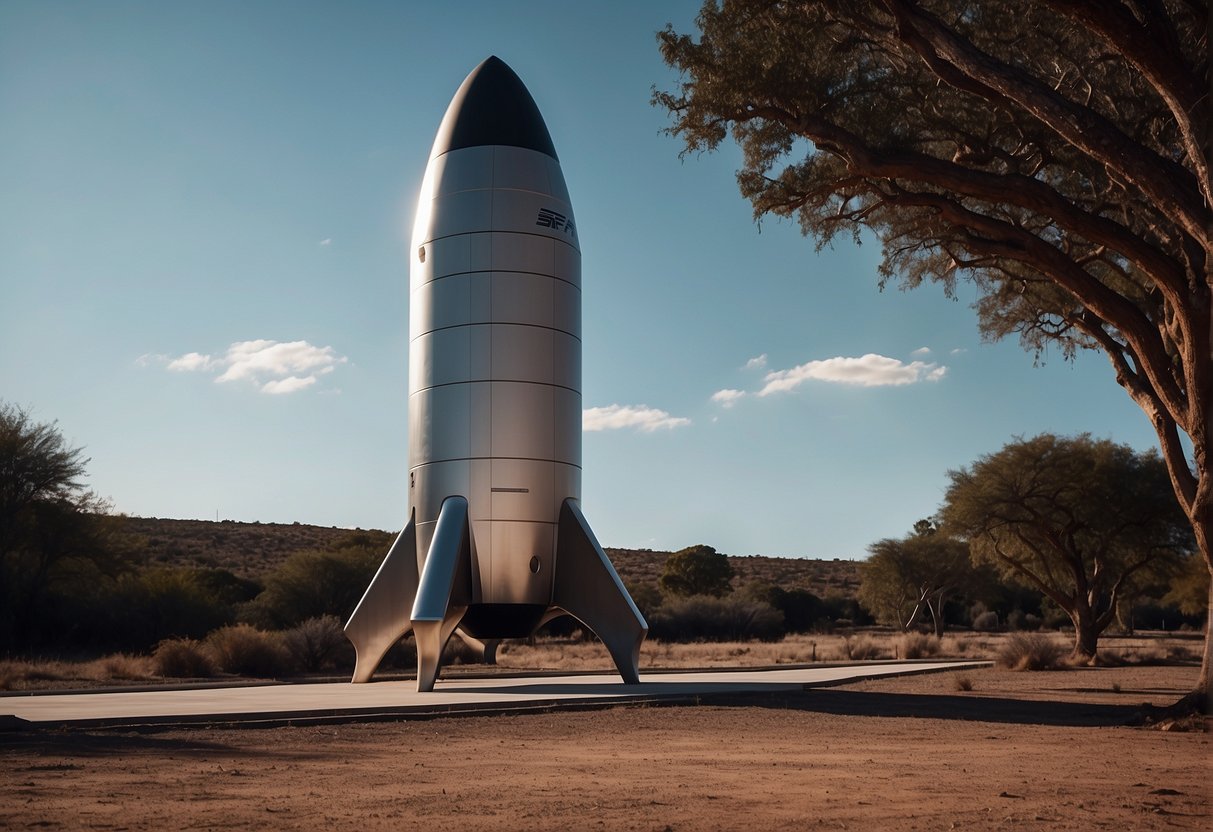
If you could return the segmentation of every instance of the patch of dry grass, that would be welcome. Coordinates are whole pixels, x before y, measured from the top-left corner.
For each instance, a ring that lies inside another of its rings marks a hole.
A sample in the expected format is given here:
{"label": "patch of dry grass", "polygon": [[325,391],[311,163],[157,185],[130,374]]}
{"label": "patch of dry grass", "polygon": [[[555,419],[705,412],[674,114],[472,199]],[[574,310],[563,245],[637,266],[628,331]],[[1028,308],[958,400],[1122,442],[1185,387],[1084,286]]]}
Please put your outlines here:
{"label": "patch of dry grass", "polygon": [[[943,638],[873,629],[845,633],[790,635],[776,642],[665,643],[649,639],[642,647],[640,661],[643,670],[691,668],[753,667],[925,657],[940,659],[993,660],[1020,637],[1042,638],[1061,659],[1070,651],[1072,636],[1062,633],[951,633]],[[165,649],[164,662],[196,658],[195,654],[204,654],[206,665],[161,667],[154,656],[114,655],[88,662],[72,662],[53,659],[0,661],[0,690],[91,687],[113,682],[208,675],[222,669],[232,672],[242,662],[215,662],[214,644],[171,642]],[[612,671],[614,665],[602,644],[595,640],[576,637],[505,641],[496,655],[501,670]],[[1109,637],[1101,642],[1101,654],[1117,665],[1188,664],[1198,661],[1201,640],[1190,636],[1169,634],[1165,636]],[[267,678],[285,670],[277,662],[283,658],[278,634],[247,632],[243,627],[239,633],[224,633],[223,642],[245,642],[248,635],[259,649],[272,641]],[[475,664],[476,656],[453,638],[444,661],[449,664]],[[411,653],[399,667],[407,670],[413,662]],[[238,653],[263,653],[262,649],[242,650]],[[334,672],[343,676],[348,668],[340,667]],[[190,656],[166,655],[183,651]]]}
{"label": "patch of dry grass", "polygon": [[1008,635],[999,650],[996,659],[999,665],[1014,670],[1029,671],[1050,670],[1058,668],[1062,663],[1067,648],[1050,634],[1040,633],[1013,633]]}
{"label": "patch of dry grass", "polygon": [[89,686],[112,681],[127,681],[150,680],[155,678],[151,658],[146,656],[134,656],[126,654],[114,654],[85,662],[35,659],[31,660],[10,660],[0,661],[0,689],[13,691],[77,685]]}

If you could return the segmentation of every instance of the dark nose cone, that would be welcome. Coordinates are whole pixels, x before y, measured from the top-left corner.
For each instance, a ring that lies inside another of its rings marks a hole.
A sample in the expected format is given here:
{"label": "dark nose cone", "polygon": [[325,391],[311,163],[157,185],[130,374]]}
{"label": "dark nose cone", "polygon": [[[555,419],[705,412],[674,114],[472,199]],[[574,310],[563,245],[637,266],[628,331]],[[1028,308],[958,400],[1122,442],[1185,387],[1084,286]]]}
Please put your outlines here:
{"label": "dark nose cone", "polygon": [[538,108],[524,84],[508,65],[492,55],[475,68],[465,79],[449,105],[436,137],[432,152],[432,158],[457,149],[486,145],[506,145],[534,150],[558,159],[549,133]]}

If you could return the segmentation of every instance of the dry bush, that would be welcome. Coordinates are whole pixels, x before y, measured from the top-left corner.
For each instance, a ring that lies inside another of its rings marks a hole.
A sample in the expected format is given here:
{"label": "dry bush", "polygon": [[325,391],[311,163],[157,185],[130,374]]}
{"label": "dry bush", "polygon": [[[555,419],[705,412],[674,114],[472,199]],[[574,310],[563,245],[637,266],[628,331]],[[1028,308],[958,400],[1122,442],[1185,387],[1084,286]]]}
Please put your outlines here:
{"label": "dry bush", "polygon": [[1032,671],[1056,669],[1061,663],[1065,650],[1059,643],[1047,635],[1039,633],[1012,633],[1006,638],[997,655],[997,664],[1016,671]]}
{"label": "dry bush", "polygon": [[993,611],[989,611],[978,614],[972,621],[972,627],[975,631],[988,632],[993,632],[999,630],[999,618],[997,612]]}
{"label": "dry bush", "polygon": [[282,633],[282,641],[296,668],[305,672],[314,672],[333,667],[344,653],[352,652],[352,647],[346,639],[339,619],[332,614],[308,619]]}
{"label": "dry bush", "polygon": [[210,653],[202,643],[193,639],[181,638],[161,641],[156,647],[152,657],[153,665],[157,674],[166,678],[208,678],[214,675],[216,671],[215,662]]}
{"label": "dry bush", "polygon": [[954,686],[956,690],[966,692],[974,690],[974,684],[970,676],[961,674],[954,677]]}
{"label": "dry bush", "polygon": [[21,683],[45,681],[55,682],[79,678],[79,674],[74,666],[69,663],[55,660],[46,660],[24,661],[17,660],[6,662],[0,670],[0,675],[5,676],[14,681],[19,687],[11,687],[7,689],[18,689],[27,685]]}
{"label": "dry bush", "polygon": [[152,660],[145,656],[135,656],[120,653],[104,657],[87,663],[81,670],[84,677],[98,681],[121,680],[143,680],[152,678],[153,674]]}
{"label": "dry bush", "polygon": [[844,637],[842,641],[842,652],[846,659],[854,661],[862,661],[880,658],[888,655],[871,636],[864,635]]}
{"label": "dry bush", "polygon": [[939,637],[922,633],[913,632],[902,634],[899,642],[900,654],[904,659],[919,659],[938,655],[941,650],[941,641]]}
{"label": "dry bush", "polygon": [[247,624],[240,624],[220,628],[207,635],[206,644],[220,669],[226,673],[259,678],[273,678],[283,674],[288,664],[288,657],[279,637],[275,634],[261,631]]}

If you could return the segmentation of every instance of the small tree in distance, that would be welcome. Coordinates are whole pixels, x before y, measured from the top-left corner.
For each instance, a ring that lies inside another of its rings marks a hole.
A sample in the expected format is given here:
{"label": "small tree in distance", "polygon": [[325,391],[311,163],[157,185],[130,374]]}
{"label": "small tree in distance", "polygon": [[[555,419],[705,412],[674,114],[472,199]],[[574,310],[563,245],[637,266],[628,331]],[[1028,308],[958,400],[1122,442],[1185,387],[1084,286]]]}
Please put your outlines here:
{"label": "small tree in distance", "polygon": [[883,539],[869,546],[870,557],[860,567],[861,582],[858,593],[859,601],[882,623],[890,624],[906,631],[913,627],[924,609],[930,614],[935,635],[942,635],[944,630],[943,607],[946,601],[968,581],[973,574],[968,547],[964,542],[938,532],[932,520],[920,520],[915,525],[915,531],[904,539]]}
{"label": "small tree in distance", "polygon": [[945,529],[968,539],[974,557],[994,564],[1005,577],[1037,588],[1066,612],[1075,626],[1074,658],[1095,660],[1099,636],[1115,618],[1117,603],[1125,589],[1141,573],[1193,554],[1192,533],[1170,492],[1166,467],[1154,452],[1138,454],[1132,448],[1083,435],[1069,438],[1045,434],[1028,440],[1014,440],[997,453],[981,457],[970,467],[948,472],[951,480],[940,515]]}
{"label": "small tree in distance", "polygon": [[718,553],[713,547],[700,544],[674,552],[667,559],[664,571],[658,583],[663,593],[676,596],[706,595],[720,598],[732,591],[731,580],[734,573],[726,555]]}

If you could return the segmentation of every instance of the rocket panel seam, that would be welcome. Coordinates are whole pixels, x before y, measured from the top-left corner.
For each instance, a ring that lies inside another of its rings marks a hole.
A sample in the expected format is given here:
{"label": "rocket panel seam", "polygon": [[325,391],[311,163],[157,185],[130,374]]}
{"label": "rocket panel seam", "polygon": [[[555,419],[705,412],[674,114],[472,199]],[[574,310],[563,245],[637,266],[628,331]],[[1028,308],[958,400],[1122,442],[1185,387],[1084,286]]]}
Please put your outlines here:
{"label": "rocket panel seam", "polygon": [[503,456],[474,456],[470,457],[456,457],[437,459],[433,459],[410,466],[409,471],[433,465],[444,464],[450,462],[503,460],[555,463],[582,470],[583,466],[578,463],[574,463],[563,460],[546,458]]}
{"label": "rocket panel seam", "polygon": [[425,336],[433,333],[462,328],[484,326],[500,326],[523,327],[545,330],[562,333],[579,342],[583,340],[580,336],[567,330],[555,327],[551,327],[538,324],[498,320],[489,320],[457,324],[433,328],[420,333],[416,337],[410,338],[410,344]]}
{"label": "rocket panel seam", "polygon": [[537,382],[532,380],[492,377],[488,378],[448,382],[416,388],[409,391],[408,396],[413,396],[414,394],[436,389],[471,384],[488,384],[497,383],[526,384],[541,387],[547,387],[566,390],[581,395],[581,390],[563,385],[541,382]]}
{"label": "rocket panel seam", "polygon": [[[419,284],[418,289],[422,286],[430,285],[449,278],[472,274],[520,274],[546,278],[564,283],[579,292],[583,291],[582,287],[576,283],[558,276],[542,272],[528,271],[513,269],[476,269],[467,271],[453,272],[441,275]],[[417,291],[417,289],[411,289],[409,293]]]}
{"label": "rocket panel seam", "polygon": [[546,234],[537,234],[533,232],[491,227],[484,229],[475,229],[429,238],[421,241],[416,245],[426,245],[439,240],[444,240],[467,235],[492,233],[503,234],[513,234],[521,236],[535,237],[552,241],[566,245],[580,253],[580,248],[557,236]]}

